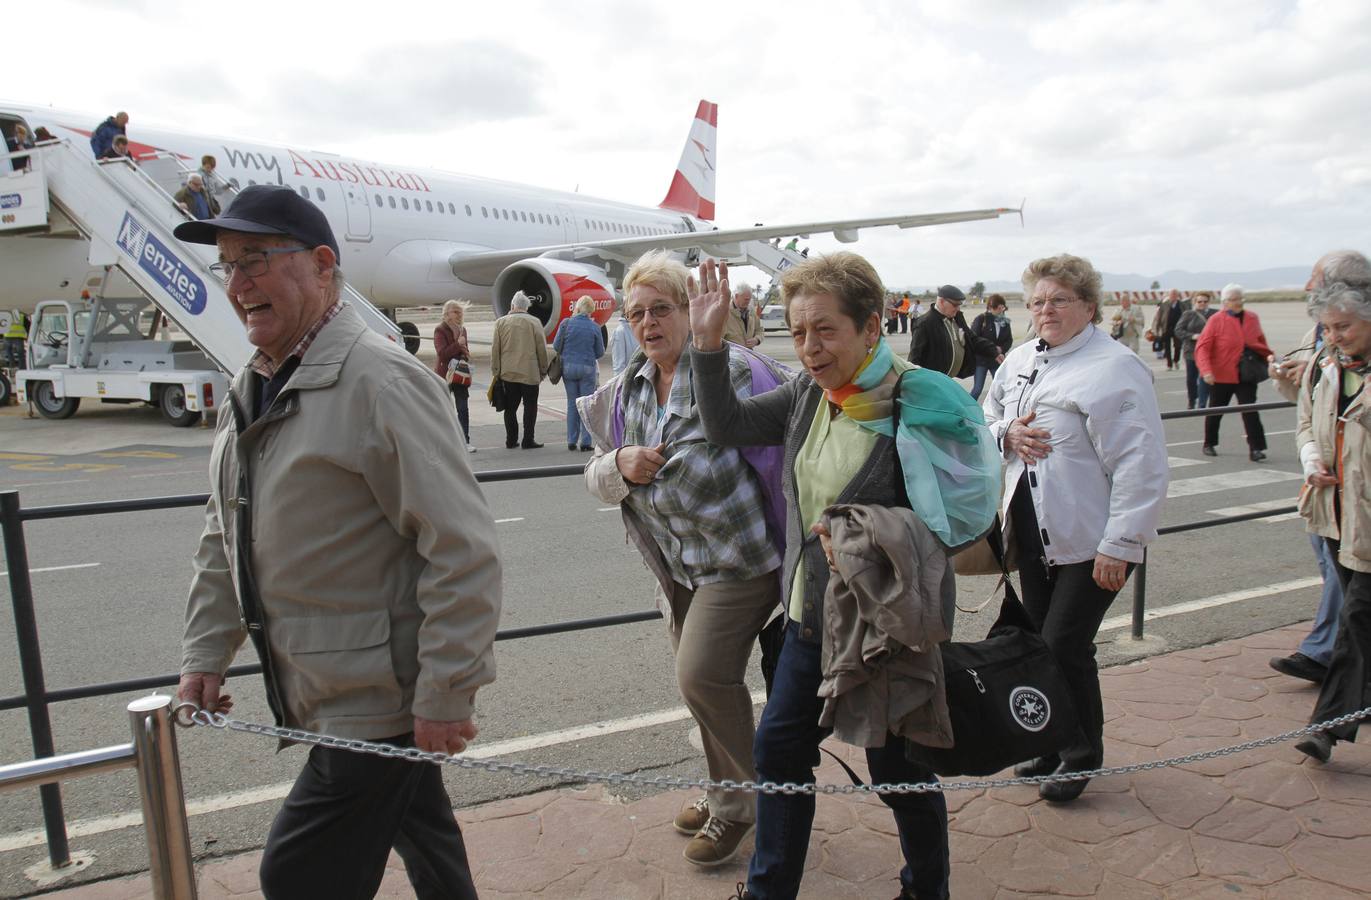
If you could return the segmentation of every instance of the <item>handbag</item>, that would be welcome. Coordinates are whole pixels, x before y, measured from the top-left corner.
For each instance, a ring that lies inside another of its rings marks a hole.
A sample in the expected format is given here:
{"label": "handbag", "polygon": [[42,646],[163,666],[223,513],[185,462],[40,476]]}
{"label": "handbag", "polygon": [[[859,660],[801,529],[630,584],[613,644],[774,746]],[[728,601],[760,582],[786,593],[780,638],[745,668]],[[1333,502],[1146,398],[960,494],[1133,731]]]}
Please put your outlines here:
{"label": "handbag", "polygon": [[1249,383],[1254,384],[1259,383],[1269,378],[1269,368],[1268,363],[1257,351],[1245,346],[1238,361],[1238,378],[1240,383]]}
{"label": "handbag", "polygon": [[472,383],[471,367],[468,361],[463,359],[454,359],[449,362],[447,369],[447,383],[451,385],[468,386]]}
{"label": "handbag", "polygon": [[1017,569],[1017,548],[1011,537],[1007,549],[1004,545],[1001,520],[997,514],[993,524],[985,536],[969,545],[951,557],[952,564],[956,574],[961,576],[1006,574]]}
{"label": "handbag", "polygon": [[553,384],[557,384],[561,381],[563,373],[563,366],[561,357],[554,349],[548,349],[549,361],[546,374],[549,381]]}
{"label": "handbag", "polygon": [[999,617],[984,640],[972,642],[947,641],[940,645],[947,702],[955,744],[950,748],[931,748],[905,740],[905,757],[943,776],[986,776],[1035,757],[1049,756],[1080,742],[1081,732],[1068,685],[1050,649],[1033,625],[1007,578]]}
{"label": "handbag", "polygon": [[498,411],[504,411],[506,404],[506,400],[504,392],[504,383],[498,378],[493,378],[487,390],[487,398],[493,408]]}
{"label": "handbag", "polygon": [[1123,336],[1125,328],[1125,323],[1121,318],[1115,320],[1110,331],[1110,337],[1116,340],[1121,340]]}

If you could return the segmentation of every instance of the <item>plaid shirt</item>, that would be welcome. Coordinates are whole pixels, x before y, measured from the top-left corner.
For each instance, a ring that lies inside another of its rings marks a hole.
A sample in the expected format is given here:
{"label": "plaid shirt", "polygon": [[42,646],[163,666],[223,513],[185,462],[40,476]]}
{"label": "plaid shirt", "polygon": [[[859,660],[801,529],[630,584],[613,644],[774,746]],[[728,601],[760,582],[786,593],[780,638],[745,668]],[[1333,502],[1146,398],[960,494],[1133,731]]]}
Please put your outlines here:
{"label": "plaid shirt", "polygon": [[[767,532],[764,497],[755,473],[738,450],[708,444],[695,406],[689,366],[690,354],[681,356],[664,410],[657,407],[655,385],[656,367],[649,359],[624,386],[624,444],[653,447],[665,442],[667,462],[649,485],[633,484],[624,502],[636,514],[655,541],[674,580],[692,590],[705,583],[754,578],[779,568],[781,560]],[[751,396],[751,370],[745,359],[729,355],[732,385],[740,397]]]}
{"label": "plaid shirt", "polygon": [[247,362],[249,368],[267,380],[273,378],[285,360],[294,357],[301,359],[319,333],[343,308],[344,302],[341,298],[334,303],[306,333],[285,358],[279,361],[273,361],[259,348]]}

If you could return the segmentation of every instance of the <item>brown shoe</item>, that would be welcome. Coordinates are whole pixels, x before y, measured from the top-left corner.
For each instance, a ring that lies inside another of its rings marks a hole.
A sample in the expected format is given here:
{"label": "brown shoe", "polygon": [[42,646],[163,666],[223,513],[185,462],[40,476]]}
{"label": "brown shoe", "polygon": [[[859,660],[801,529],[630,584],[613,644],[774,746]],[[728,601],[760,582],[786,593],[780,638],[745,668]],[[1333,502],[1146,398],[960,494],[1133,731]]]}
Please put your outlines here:
{"label": "brown shoe", "polygon": [[676,816],[673,821],[674,828],[681,834],[692,837],[696,835],[704,826],[709,818],[708,797],[702,797],[695,802],[684,807]]}
{"label": "brown shoe", "polygon": [[683,854],[687,861],[702,867],[712,867],[724,864],[732,860],[738,853],[744,839],[754,829],[754,822],[732,822],[711,815],[698,834],[689,841]]}

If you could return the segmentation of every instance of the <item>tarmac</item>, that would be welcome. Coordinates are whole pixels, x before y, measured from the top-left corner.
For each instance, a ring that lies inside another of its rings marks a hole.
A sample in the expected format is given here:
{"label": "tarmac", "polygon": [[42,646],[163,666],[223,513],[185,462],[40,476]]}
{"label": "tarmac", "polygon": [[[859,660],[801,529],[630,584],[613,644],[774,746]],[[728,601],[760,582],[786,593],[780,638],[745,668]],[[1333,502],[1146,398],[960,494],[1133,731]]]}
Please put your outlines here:
{"label": "tarmac", "polygon": [[[1349,900],[1371,896],[1371,746],[1340,743],[1327,766],[1306,759],[1289,741],[1232,755],[1094,780],[1074,804],[1050,805],[1029,786],[949,791],[953,897],[963,900],[1019,900],[1064,897],[1298,900]],[[707,871],[692,866],[681,855],[685,841],[671,826],[672,816],[695,795],[677,791],[629,801],[600,786],[550,789],[458,811],[480,895],[488,900],[523,898],[611,898],[615,900],[725,900],[745,878],[749,843],[734,862]],[[1309,629],[1304,623],[1102,670],[1107,765],[1125,765],[1197,753],[1292,730],[1305,725],[1317,694],[1313,685],[1280,675],[1268,667],[1268,658],[1292,651]],[[885,898],[897,894],[900,856],[892,818],[877,798],[820,795],[801,896],[817,898]],[[201,900],[261,897],[256,876],[261,852],[200,861],[197,868]],[[52,900],[139,900],[153,897],[148,874],[50,892]],[[378,897],[413,897],[398,858],[393,855]],[[862,751],[829,741],[829,746],[865,776]],[[820,783],[847,784],[837,765],[827,761],[818,774]]]}

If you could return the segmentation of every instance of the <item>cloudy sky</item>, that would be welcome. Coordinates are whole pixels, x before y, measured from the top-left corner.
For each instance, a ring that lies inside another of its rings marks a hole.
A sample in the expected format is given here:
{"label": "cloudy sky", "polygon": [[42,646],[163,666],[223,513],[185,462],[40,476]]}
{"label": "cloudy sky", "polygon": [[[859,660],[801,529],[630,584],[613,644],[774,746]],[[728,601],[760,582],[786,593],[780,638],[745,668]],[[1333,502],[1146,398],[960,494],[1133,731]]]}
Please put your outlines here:
{"label": "cloudy sky", "polygon": [[1025,229],[1014,218],[924,230],[864,232],[859,245],[893,286],[1015,278],[1030,258],[1066,250],[1084,255],[1108,272],[1153,274],[1169,269],[1240,270],[1309,263],[1333,246],[1371,247],[1371,4],[1362,0],[1286,3],[1174,0],[1075,3],[984,0],[869,2],[839,12],[833,2],[664,4],[621,0],[543,3],[286,3],[187,4],[50,0],[27,8],[46,25],[47,38],[6,44],[2,93],[11,99],[104,115],[127,108],[133,135],[142,123],[256,139],[536,184],[651,205],[663,197],[698,99],[720,104],[718,208],[722,226],[1027,204]]}

